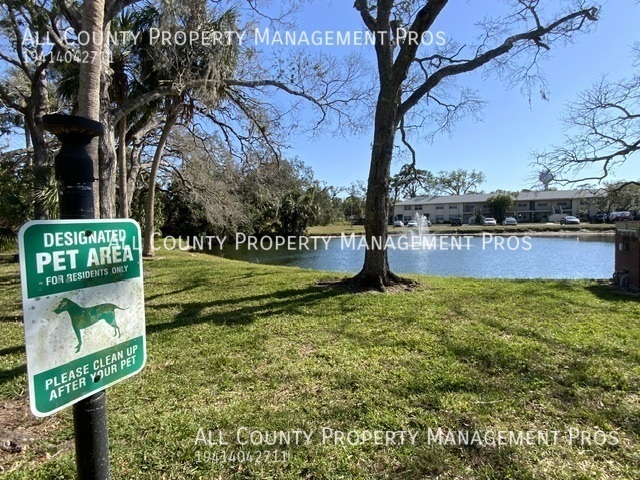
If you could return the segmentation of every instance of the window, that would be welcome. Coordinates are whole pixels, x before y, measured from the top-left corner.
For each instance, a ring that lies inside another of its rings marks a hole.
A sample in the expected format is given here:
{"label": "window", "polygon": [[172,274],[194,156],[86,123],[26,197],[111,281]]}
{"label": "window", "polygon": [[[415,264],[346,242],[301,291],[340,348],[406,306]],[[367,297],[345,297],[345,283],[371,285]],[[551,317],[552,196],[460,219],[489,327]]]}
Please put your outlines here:
{"label": "window", "polygon": [[404,211],[410,211],[411,209],[411,205],[404,205]]}
{"label": "window", "polygon": [[528,204],[526,203],[518,203],[517,206],[519,208],[527,208],[528,206]]}
{"label": "window", "polygon": [[538,203],[537,206],[540,207],[547,207],[547,203]]}
{"label": "window", "polygon": [[415,208],[415,210],[422,210],[423,208],[423,206],[421,205],[416,205]]}
{"label": "window", "polygon": [[438,223],[442,223],[444,220],[444,215],[436,215],[436,222]]}
{"label": "window", "polygon": [[444,208],[445,207],[441,205],[437,205],[439,206],[436,206],[436,210],[443,210]]}
{"label": "window", "polygon": [[457,205],[450,205],[449,208],[449,210],[457,210]]}

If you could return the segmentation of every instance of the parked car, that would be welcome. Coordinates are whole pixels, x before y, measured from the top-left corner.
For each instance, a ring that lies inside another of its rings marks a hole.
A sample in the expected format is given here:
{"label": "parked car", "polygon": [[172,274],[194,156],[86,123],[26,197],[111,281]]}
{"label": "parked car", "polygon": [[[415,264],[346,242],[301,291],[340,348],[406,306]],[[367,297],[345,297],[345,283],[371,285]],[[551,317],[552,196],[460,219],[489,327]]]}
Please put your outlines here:
{"label": "parked car", "polygon": [[418,225],[417,221],[413,220],[412,220],[407,223],[407,227],[418,227]]}
{"label": "parked car", "polygon": [[573,216],[565,216],[561,218],[560,223],[561,225],[580,224],[580,220],[577,217]]}
{"label": "parked car", "polygon": [[485,226],[496,226],[497,224],[496,220],[494,218],[490,217],[485,217],[482,222],[482,225]]}
{"label": "parked car", "polygon": [[503,220],[502,225],[513,225],[517,226],[517,220],[513,217],[507,217]]}
{"label": "parked car", "polygon": [[593,220],[594,223],[607,223],[608,221],[608,215],[605,213],[601,212],[597,214],[596,215]]}
{"label": "parked car", "polygon": [[632,213],[629,211],[620,211],[616,212],[612,212],[609,216],[609,221],[611,222],[622,221],[630,221],[634,218],[633,217]]}
{"label": "parked car", "polygon": [[452,226],[462,226],[462,219],[459,217],[450,217],[450,221]]}
{"label": "parked car", "polygon": [[400,220],[396,220],[393,225],[395,226],[393,227],[403,227],[404,225],[404,223]]}

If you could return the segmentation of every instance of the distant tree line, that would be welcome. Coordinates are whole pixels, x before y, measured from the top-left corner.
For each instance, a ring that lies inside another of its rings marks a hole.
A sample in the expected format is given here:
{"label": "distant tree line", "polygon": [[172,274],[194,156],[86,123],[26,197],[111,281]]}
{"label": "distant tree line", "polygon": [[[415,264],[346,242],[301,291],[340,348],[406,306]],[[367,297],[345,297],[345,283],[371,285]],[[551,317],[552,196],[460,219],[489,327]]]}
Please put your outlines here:
{"label": "distant tree line", "polygon": [[[362,221],[366,192],[361,183],[355,183],[347,188],[329,186],[315,178],[311,169],[298,158],[289,159],[270,157],[266,154],[256,154],[240,163],[212,137],[202,138],[200,142],[193,142],[192,131],[179,126],[169,137],[157,175],[153,230],[168,235],[222,235],[240,232],[257,235],[304,235],[310,226],[347,222],[358,223]],[[48,178],[35,182],[29,156],[16,154],[13,158],[6,157],[0,164],[0,226],[6,236],[13,236],[22,224],[34,217],[34,195],[44,205],[52,218],[57,217],[57,190],[50,170],[41,170],[48,173]],[[130,208],[130,216],[145,225],[150,172],[143,170],[137,177],[132,189]],[[34,185],[46,185],[35,192]],[[141,162],[146,163],[143,153]]]}

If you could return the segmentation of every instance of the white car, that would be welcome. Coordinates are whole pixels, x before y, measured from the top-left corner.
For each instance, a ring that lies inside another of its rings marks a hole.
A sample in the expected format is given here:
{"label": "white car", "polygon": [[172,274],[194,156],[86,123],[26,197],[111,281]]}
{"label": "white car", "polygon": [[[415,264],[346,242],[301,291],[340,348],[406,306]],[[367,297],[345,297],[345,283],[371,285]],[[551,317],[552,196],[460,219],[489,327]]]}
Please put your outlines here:
{"label": "white car", "polygon": [[413,220],[412,220],[407,223],[407,227],[418,227],[418,225],[417,221]]}
{"label": "white car", "polygon": [[517,226],[517,220],[513,217],[506,217],[502,223],[502,225],[512,225]]}
{"label": "white car", "polygon": [[632,213],[629,211],[619,211],[615,212],[612,212],[609,216],[609,222],[614,223],[612,222],[621,221],[630,221],[634,218],[633,217]]}
{"label": "white car", "polygon": [[496,226],[497,224],[496,220],[495,219],[490,217],[487,217],[483,219],[482,225],[485,226]]}
{"label": "white car", "polygon": [[395,226],[393,227],[403,227],[404,225],[405,224],[401,221],[399,220],[395,220],[393,225]]}
{"label": "white car", "polygon": [[560,224],[563,225],[575,224],[578,225],[580,224],[580,220],[577,217],[573,216],[565,216],[560,220]]}

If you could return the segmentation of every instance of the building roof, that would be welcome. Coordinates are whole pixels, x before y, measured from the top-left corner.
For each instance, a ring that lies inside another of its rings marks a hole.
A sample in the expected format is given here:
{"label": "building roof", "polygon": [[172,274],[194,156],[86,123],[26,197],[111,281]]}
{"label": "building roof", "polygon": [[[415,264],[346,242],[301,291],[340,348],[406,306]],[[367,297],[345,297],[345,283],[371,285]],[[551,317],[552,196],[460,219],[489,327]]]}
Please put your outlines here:
{"label": "building roof", "polygon": [[[604,190],[575,190],[523,191],[518,194],[517,201],[551,200],[555,200],[579,198],[592,198],[604,195]],[[500,193],[494,193],[486,194],[481,194],[456,195],[440,196],[436,195],[428,196],[422,196],[409,199],[396,203],[396,206],[422,204],[481,203],[485,202],[490,198]]]}

